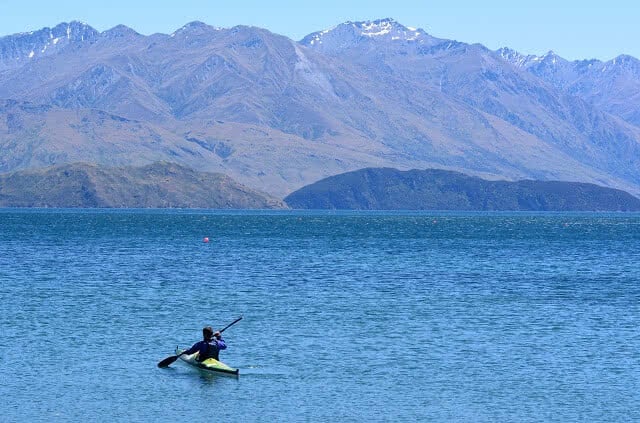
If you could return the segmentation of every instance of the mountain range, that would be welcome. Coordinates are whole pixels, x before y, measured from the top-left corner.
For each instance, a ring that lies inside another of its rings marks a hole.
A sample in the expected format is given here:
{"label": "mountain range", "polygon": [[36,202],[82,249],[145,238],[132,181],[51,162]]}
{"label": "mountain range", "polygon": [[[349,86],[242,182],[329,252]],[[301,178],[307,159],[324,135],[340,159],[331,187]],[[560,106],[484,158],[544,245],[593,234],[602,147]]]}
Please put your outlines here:
{"label": "mountain range", "polygon": [[189,23],[172,34],[142,35],[124,25],[100,32],[81,22],[62,23],[52,28],[0,38],[0,173],[80,162],[109,166],[141,166],[160,161],[174,162],[197,171],[222,173],[249,187],[280,197],[328,176],[368,167],[411,169],[436,168],[459,171],[489,179],[530,179],[590,182],[640,195],[640,60],[623,55],[606,62],[595,60],[567,61],[551,53],[541,57],[521,54],[508,48],[493,51],[481,45],[437,38],[389,19],[362,22],[347,22],[296,41],[257,27],[216,28],[200,22]]}

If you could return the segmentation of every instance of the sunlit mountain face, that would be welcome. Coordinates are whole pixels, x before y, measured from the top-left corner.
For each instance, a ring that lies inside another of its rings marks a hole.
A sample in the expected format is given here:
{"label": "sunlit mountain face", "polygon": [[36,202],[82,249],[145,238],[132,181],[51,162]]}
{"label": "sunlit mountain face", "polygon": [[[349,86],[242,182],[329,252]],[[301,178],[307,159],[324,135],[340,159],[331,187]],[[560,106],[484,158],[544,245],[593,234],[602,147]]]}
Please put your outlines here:
{"label": "sunlit mountain face", "polygon": [[433,37],[420,29],[407,27],[389,18],[372,21],[345,23],[313,33],[298,42],[260,28],[243,26],[219,28],[200,22],[190,23],[170,34],[142,35],[122,25],[100,33],[83,22],[62,23],[49,29],[0,37],[0,172],[79,162],[125,166],[170,161],[198,170],[223,173],[248,186],[280,196],[325,177],[366,167],[441,168],[489,178],[559,180],[589,182],[640,193],[640,66],[635,58],[622,55],[606,63],[596,60],[568,61],[551,52],[543,56],[528,55],[506,48],[494,52],[481,45]]}

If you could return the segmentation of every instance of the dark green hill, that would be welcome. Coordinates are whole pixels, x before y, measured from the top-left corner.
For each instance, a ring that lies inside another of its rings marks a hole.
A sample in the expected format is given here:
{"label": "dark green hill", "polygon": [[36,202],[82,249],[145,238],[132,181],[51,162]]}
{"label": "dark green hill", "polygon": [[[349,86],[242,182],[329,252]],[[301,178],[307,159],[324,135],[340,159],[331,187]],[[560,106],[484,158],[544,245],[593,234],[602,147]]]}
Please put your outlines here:
{"label": "dark green hill", "polygon": [[485,180],[456,172],[432,169],[403,171],[387,168],[368,168],[326,178],[297,190],[284,199],[291,208],[306,209],[400,210],[494,210],[533,211],[640,211],[640,199],[620,190],[601,187],[593,184],[555,181],[536,181],[526,180],[513,182]]}
{"label": "dark green hill", "polygon": [[63,207],[94,208],[98,207],[111,208],[198,208],[237,209],[286,208],[282,201],[239,184],[226,175],[200,172],[171,163],[162,162],[142,167],[107,167],[90,164],[72,164],[36,170],[21,171],[8,174],[0,175],[0,207]]}

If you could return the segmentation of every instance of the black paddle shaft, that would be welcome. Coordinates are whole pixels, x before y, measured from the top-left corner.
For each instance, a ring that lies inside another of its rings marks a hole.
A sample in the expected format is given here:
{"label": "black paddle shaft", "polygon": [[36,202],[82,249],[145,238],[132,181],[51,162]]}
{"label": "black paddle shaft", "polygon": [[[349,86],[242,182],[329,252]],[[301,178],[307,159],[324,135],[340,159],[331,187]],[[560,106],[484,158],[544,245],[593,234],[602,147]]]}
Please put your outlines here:
{"label": "black paddle shaft", "polygon": [[222,329],[217,332],[221,333],[231,326],[238,322],[238,321],[242,320],[243,317],[241,316],[226,326]]}

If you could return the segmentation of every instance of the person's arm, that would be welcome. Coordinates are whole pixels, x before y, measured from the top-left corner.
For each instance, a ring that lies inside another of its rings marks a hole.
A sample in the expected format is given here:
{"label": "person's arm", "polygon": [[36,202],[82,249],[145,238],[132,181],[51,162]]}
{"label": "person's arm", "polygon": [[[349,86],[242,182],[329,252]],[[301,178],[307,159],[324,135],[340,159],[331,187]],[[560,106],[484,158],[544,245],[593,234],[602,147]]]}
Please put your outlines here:
{"label": "person's arm", "polygon": [[200,342],[196,342],[192,347],[187,350],[183,351],[180,355],[190,355],[200,350]]}
{"label": "person's arm", "polygon": [[218,350],[223,350],[227,348],[225,341],[221,338],[221,334],[218,332],[217,331],[214,335],[216,341],[215,341],[218,348]]}

